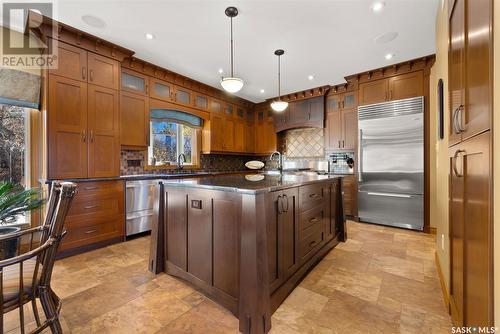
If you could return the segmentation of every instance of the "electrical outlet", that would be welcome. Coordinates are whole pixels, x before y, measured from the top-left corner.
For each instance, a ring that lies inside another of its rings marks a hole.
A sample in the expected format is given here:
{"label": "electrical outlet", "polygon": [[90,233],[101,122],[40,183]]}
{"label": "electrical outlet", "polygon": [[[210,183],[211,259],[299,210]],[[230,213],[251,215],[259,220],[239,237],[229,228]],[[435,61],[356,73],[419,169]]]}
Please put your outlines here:
{"label": "electrical outlet", "polygon": [[445,238],[444,240],[444,234],[441,234],[441,248],[443,251],[445,246],[444,245]]}

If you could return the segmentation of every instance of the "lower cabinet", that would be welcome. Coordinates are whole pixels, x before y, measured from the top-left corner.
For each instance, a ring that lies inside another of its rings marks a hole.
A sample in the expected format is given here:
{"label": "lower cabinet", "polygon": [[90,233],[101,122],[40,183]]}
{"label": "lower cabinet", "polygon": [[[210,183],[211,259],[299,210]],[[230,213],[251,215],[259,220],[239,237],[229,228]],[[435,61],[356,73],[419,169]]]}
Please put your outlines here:
{"label": "lower cabinet", "polygon": [[82,182],[77,184],[78,193],[74,198],[65,221],[65,227],[67,234],[62,240],[59,251],[69,253],[72,251],[77,252],[81,252],[94,245],[108,242],[119,241],[123,239],[125,230],[124,223],[125,214],[124,209],[124,186],[123,181],[99,181],[95,182]]}
{"label": "lower cabinet", "polygon": [[357,202],[357,194],[358,196],[357,187],[357,183],[356,176],[352,175],[345,175],[342,180],[343,184],[342,191],[343,189],[344,211],[345,215],[354,217],[358,215]]}
{"label": "lower cabinet", "polygon": [[299,268],[299,240],[298,227],[299,223],[298,198],[298,188],[293,188],[285,191],[272,192],[266,195],[266,209],[269,263],[269,282],[271,292],[275,290],[289,277]]}

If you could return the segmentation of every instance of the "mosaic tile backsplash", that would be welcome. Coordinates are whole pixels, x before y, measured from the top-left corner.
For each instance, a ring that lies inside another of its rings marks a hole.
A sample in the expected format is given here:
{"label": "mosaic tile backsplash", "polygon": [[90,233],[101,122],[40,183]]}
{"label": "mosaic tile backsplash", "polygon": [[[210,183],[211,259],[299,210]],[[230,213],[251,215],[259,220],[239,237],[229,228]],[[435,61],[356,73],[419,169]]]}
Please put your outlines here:
{"label": "mosaic tile backsplash", "polygon": [[287,159],[302,158],[325,158],[324,141],[324,130],[321,128],[305,128],[303,129],[298,129],[288,130],[279,134],[279,144],[282,152],[283,152]]}
{"label": "mosaic tile backsplash", "polygon": [[[200,158],[200,166],[202,170],[209,171],[242,171],[247,170],[245,163],[251,160],[258,160],[266,163],[266,168],[276,168],[274,161],[270,162],[268,156],[261,156],[227,155],[222,155],[212,154],[210,155],[202,154]],[[160,170],[144,170],[145,158],[145,153],[142,151],[122,150],[121,154],[120,175],[129,175],[149,173],[152,174],[167,174],[172,171],[168,169]]]}

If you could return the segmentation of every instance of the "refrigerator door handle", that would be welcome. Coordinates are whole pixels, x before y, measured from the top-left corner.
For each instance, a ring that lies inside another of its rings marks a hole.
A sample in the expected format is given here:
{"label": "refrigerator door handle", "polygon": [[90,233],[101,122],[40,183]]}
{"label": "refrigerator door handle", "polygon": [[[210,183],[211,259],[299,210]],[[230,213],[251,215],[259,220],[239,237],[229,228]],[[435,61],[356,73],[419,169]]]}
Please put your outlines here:
{"label": "refrigerator door handle", "polygon": [[358,162],[358,182],[362,182],[363,164],[363,131],[361,128],[359,131],[359,143]]}
{"label": "refrigerator door handle", "polygon": [[376,192],[368,192],[368,195],[377,196],[390,197],[405,198],[409,198],[413,197],[411,195],[403,194],[386,193]]}

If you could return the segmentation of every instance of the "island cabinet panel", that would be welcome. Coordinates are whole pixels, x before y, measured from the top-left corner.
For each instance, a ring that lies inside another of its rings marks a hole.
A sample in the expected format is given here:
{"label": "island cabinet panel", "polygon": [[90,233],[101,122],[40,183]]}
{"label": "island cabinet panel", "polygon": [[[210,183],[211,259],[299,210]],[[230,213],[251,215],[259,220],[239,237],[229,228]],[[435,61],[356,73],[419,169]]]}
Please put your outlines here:
{"label": "island cabinet panel", "polygon": [[167,202],[166,214],[167,230],[166,228],[167,242],[167,260],[184,271],[187,271],[187,203],[186,194],[183,192],[168,192],[166,195],[166,204]]}
{"label": "island cabinet panel", "polygon": [[267,206],[266,210],[268,238],[268,248],[269,280],[271,293],[283,283],[298,269],[299,263],[298,254],[299,250],[298,246],[299,234],[299,199],[297,187],[283,191],[273,192],[266,195],[266,200]]}
{"label": "island cabinet panel", "polygon": [[213,286],[236,298],[238,297],[239,289],[239,224],[235,224],[239,219],[239,207],[231,199],[215,197],[213,200]]}
{"label": "island cabinet panel", "polygon": [[212,202],[210,197],[204,196],[197,194],[187,194],[187,271],[194,276],[212,286],[212,242],[213,238],[212,231]]}

